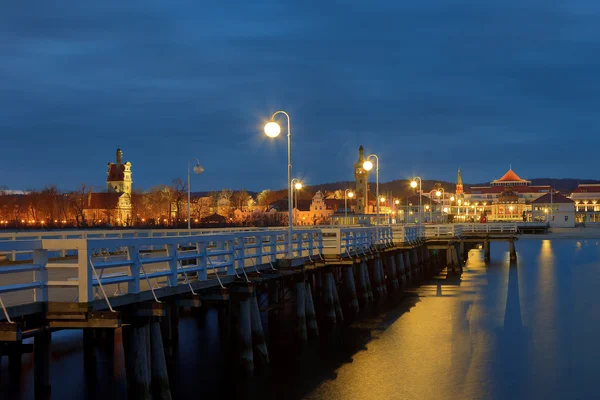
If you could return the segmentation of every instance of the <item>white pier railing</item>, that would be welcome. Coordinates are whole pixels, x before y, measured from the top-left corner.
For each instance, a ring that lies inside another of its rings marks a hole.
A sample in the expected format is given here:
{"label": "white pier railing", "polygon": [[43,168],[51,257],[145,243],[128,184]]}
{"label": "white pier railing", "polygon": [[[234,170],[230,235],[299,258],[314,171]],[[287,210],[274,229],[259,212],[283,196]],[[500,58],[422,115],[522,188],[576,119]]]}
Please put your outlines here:
{"label": "white pier railing", "polygon": [[[287,257],[287,230],[279,228],[241,231],[221,231],[217,233],[182,235],[183,231],[158,237],[127,231],[111,237],[115,232],[97,232],[61,233],[64,238],[56,238],[56,233],[35,233],[41,238],[0,240],[0,253],[32,254],[28,259],[0,266],[0,320],[7,319],[6,307],[50,301],[89,303],[100,299],[109,309],[117,297],[129,294],[150,293],[158,300],[163,288],[178,287],[182,290],[194,292],[194,282],[214,280],[210,285],[219,285],[224,280],[236,277],[248,279],[247,272],[273,267],[276,260]],[[292,244],[294,256],[315,260],[327,254],[342,256],[369,251],[376,245],[386,246],[417,241],[421,227],[410,227],[372,227],[316,228],[293,231]]]}

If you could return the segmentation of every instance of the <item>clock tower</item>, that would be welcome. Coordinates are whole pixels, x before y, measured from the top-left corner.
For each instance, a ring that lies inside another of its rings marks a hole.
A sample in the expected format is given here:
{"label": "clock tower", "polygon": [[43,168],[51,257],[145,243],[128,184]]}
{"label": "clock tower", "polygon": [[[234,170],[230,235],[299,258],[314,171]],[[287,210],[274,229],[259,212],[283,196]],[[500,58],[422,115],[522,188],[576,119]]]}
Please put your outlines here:
{"label": "clock tower", "polygon": [[365,160],[364,155],[364,150],[362,144],[359,148],[359,153],[358,160],[354,166],[354,174],[356,182],[355,194],[356,198],[356,214],[366,214],[368,207],[368,191],[367,189],[369,172],[363,168],[363,164]]}

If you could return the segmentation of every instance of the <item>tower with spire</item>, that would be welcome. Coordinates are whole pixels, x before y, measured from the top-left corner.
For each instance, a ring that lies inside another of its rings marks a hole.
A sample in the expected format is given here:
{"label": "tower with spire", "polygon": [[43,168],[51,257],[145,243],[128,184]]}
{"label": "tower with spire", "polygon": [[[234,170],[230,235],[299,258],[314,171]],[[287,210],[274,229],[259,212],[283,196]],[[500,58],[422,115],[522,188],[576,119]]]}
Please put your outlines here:
{"label": "tower with spire", "polygon": [[459,166],[458,170],[456,188],[456,195],[459,196],[463,195],[464,191],[463,190],[463,185],[461,173],[460,168]]}
{"label": "tower with spire", "polygon": [[362,214],[366,213],[368,201],[368,192],[367,188],[369,171],[367,171],[363,168],[363,164],[365,160],[364,155],[364,149],[362,145],[359,148],[359,152],[358,159],[354,166],[354,173],[356,184],[355,190],[356,206],[356,214]]}
{"label": "tower with spire", "polygon": [[109,192],[114,192],[127,194],[131,194],[132,185],[131,170],[131,163],[129,162],[123,163],[123,152],[119,147],[116,152],[116,163],[112,162],[108,163],[107,180],[107,188]]}

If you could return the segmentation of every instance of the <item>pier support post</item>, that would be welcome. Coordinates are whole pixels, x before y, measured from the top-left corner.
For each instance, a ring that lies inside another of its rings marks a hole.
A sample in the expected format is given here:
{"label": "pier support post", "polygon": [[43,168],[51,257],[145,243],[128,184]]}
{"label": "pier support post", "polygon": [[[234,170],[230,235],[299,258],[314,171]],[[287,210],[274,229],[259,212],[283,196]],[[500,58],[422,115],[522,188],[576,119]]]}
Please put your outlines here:
{"label": "pier support post", "polygon": [[22,362],[22,341],[17,341],[6,347],[9,349],[8,359],[9,375],[10,380],[15,382],[19,381],[21,376]]}
{"label": "pier support post", "polygon": [[319,332],[316,317],[312,295],[311,284],[307,281],[305,285],[306,291],[306,302],[305,300],[306,308],[306,324],[309,337],[314,338],[319,336]]}
{"label": "pier support post", "polygon": [[333,300],[337,322],[342,323],[344,319],[340,300],[339,299],[337,287],[334,275],[333,276],[333,272],[330,277],[332,287],[333,299]]}
{"label": "pier support post", "polygon": [[399,283],[403,288],[406,284],[406,281],[404,263],[404,259],[403,254],[401,250],[400,250],[395,253],[394,257],[396,262],[395,262]]}
{"label": "pier support post", "polygon": [[418,280],[421,276],[421,267],[420,267],[417,253],[417,249],[418,248],[414,247],[410,250],[411,262],[411,266],[415,276]]}
{"label": "pier support post", "polygon": [[336,325],[336,311],[334,302],[333,287],[335,285],[332,273],[330,272],[326,272],[323,278],[324,282],[323,293],[323,299],[326,317],[327,319],[332,325]]}
{"label": "pier support post", "polygon": [[171,395],[168,376],[167,367],[160,326],[158,322],[152,322],[149,327],[144,328],[149,331],[150,337],[151,357],[150,361],[151,369],[151,376],[152,400],[171,400]]}
{"label": "pier support post", "polygon": [[256,293],[250,297],[251,319],[251,324],[252,340],[254,355],[254,357],[259,364],[264,365],[269,365],[269,357],[260,315],[260,310],[258,305],[258,301]]}
{"label": "pier support post", "polygon": [[254,369],[254,363],[252,343],[251,314],[249,295],[239,301],[238,328],[238,336],[240,359],[242,368],[249,373],[252,373]]}
{"label": "pier support post", "polygon": [[453,247],[452,252],[453,250],[453,258],[455,259],[455,263],[461,273],[463,272],[463,261],[460,255],[459,245],[455,244]]}
{"label": "pier support post", "polygon": [[411,282],[414,278],[414,277],[409,254],[410,250],[408,250],[403,253],[405,269],[405,274],[408,282]]}
{"label": "pier support post", "polygon": [[343,280],[345,287],[345,296],[348,300],[349,307],[355,315],[359,313],[359,306],[355,283],[354,279],[353,266],[354,265],[358,269],[360,266],[358,258],[352,265],[346,265],[342,266]]}
{"label": "pier support post", "polygon": [[83,330],[83,347],[84,369],[86,376],[96,378],[96,373],[97,363],[95,342],[94,335],[95,334],[94,329],[88,328]]}
{"label": "pier support post", "polygon": [[387,256],[386,260],[387,274],[389,279],[390,287],[392,290],[396,290],[400,287],[398,282],[394,257],[394,253],[390,252]]}
{"label": "pier support post", "polygon": [[320,270],[315,273],[315,288],[314,292],[315,292],[314,298],[317,300],[321,299],[321,298],[323,294],[323,274]]}
{"label": "pier support post", "polygon": [[149,367],[150,361],[148,358],[147,343],[145,329],[147,329],[146,325],[140,326],[131,326],[123,328],[123,339],[128,385],[129,399],[151,400],[151,373]]}
{"label": "pier support post", "polygon": [[382,281],[381,270],[380,265],[381,259],[379,253],[372,261],[371,265],[372,267],[374,284],[375,288],[375,292],[378,298],[380,298],[384,296]]}
{"label": "pier support post", "polygon": [[358,288],[358,292],[361,301],[363,305],[369,303],[369,298],[367,286],[366,281],[366,263],[364,259],[361,259],[357,265]]}
{"label": "pier support post", "polygon": [[306,309],[306,305],[305,301],[306,291],[304,280],[304,275],[300,275],[302,276],[295,282],[296,302],[297,326],[297,333],[299,340],[304,344],[307,340]]}
{"label": "pier support post", "polygon": [[371,302],[374,300],[373,289],[371,282],[370,275],[369,261],[372,256],[370,257],[368,256],[364,261],[364,274],[369,301]]}
{"label": "pier support post", "polygon": [[509,240],[509,252],[510,262],[513,263],[517,261],[517,255],[515,246],[514,239],[510,239],[512,240]]}
{"label": "pier support post", "polygon": [[50,356],[51,352],[50,348],[51,342],[51,335],[50,331],[44,329],[35,336],[33,347],[34,347],[34,395],[36,399],[50,399],[51,392],[50,379]]}
{"label": "pier support post", "polygon": [[454,270],[453,259],[453,257],[452,252],[450,247],[447,247],[446,250],[446,266],[448,270]]}
{"label": "pier support post", "polygon": [[491,253],[490,246],[491,242],[489,240],[485,240],[487,241],[484,241],[484,260],[485,262],[489,262],[491,260],[490,253]]}

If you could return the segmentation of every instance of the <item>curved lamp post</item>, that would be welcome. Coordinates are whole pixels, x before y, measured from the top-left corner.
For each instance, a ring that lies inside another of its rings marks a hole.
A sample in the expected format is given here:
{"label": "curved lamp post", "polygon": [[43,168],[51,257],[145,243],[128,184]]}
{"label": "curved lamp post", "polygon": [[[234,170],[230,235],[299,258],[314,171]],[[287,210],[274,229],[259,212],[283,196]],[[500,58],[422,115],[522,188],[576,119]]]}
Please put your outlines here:
{"label": "curved lamp post", "polygon": [[[191,160],[189,160],[188,163],[188,230],[191,230]],[[196,161],[196,164],[193,169],[194,173],[196,174],[200,174],[204,172],[204,168],[200,165],[199,161],[196,157],[192,159]]]}
{"label": "curved lamp post", "polygon": [[287,180],[288,184],[288,239],[287,258],[289,259],[293,258],[292,241],[292,223],[293,225],[292,216],[292,180],[291,175],[292,171],[291,154],[291,128],[290,117],[288,113],[282,110],[279,110],[272,114],[270,121],[264,126],[264,131],[267,136],[273,138],[277,137],[281,131],[280,127],[274,119],[278,114],[282,114],[286,116],[288,125],[287,133],[288,143],[288,169],[287,167],[288,176]]}
{"label": "curved lamp post", "polygon": [[295,203],[294,207],[297,209],[298,209],[298,191],[302,189],[303,185],[301,181],[297,178],[293,178],[291,182],[293,187],[294,190],[295,188],[295,194],[293,193],[294,194],[293,199],[295,198]]}
{"label": "curved lamp post", "polygon": [[444,200],[443,196],[444,194],[444,188],[442,187],[436,191],[436,195],[439,199],[440,197],[440,215],[441,213],[442,224],[444,221],[443,209],[444,207]]}
{"label": "curved lamp post", "polygon": [[[376,164],[375,166],[376,170],[376,227],[377,244],[379,245],[380,240],[379,233],[379,209],[380,211],[379,204],[379,160],[377,155],[371,153],[366,159],[363,164],[363,168],[367,171],[372,170],[373,166],[373,162],[369,160],[374,157]],[[365,193],[367,201],[368,205],[368,197],[366,193]]]}
{"label": "curved lamp post", "polygon": [[411,187],[416,189],[417,185],[417,178],[419,182],[419,214],[418,212],[419,224],[423,223],[422,222],[422,180],[421,178],[417,176],[416,178],[415,176],[411,182]]}
{"label": "curved lamp post", "polygon": [[347,199],[348,197],[353,198],[354,194],[351,190],[352,189],[345,189],[344,193],[345,207],[345,223],[348,224],[348,222]]}

